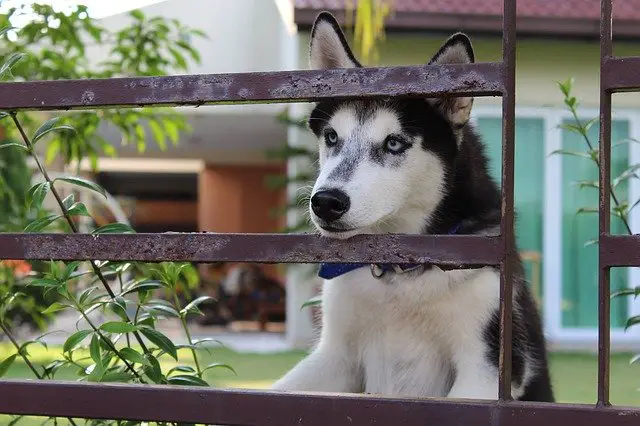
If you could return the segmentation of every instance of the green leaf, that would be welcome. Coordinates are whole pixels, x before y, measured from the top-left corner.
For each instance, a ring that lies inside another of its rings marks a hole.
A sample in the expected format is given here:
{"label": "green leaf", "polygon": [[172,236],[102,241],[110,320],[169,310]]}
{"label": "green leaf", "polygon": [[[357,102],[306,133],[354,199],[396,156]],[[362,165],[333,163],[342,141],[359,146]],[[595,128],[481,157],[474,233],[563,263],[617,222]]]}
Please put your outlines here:
{"label": "green leaf", "polygon": [[163,334],[156,330],[149,328],[145,327],[140,329],[140,331],[146,338],[157,346],[162,350],[168,354],[177,361],[177,350],[173,342],[167,337]]}
{"label": "green leaf", "polygon": [[156,141],[162,152],[166,150],[166,137],[165,133],[160,125],[154,120],[150,120],[148,124]]}
{"label": "green leaf", "polygon": [[63,177],[56,178],[54,182],[57,181],[62,181],[76,185],[82,187],[90,189],[99,193],[106,198],[106,192],[102,187],[95,183],[85,179],[77,177],[71,176]]}
{"label": "green leaf", "polygon": [[62,144],[61,140],[57,139],[55,139],[49,143],[46,150],[45,156],[45,160],[47,164],[50,164],[55,158],[58,154],[60,150]]}
{"label": "green leaf", "polygon": [[120,223],[112,223],[100,227],[92,231],[92,234],[98,234],[119,233],[135,233],[132,227],[128,225]]}
{"label": "green leaf", "polygon": [[59,117],[55,117],[48,120],[39,127],[36,131],[32,139],[32,144],[34,145],[41,139],[46,135],[51,132],[58,131],[71,131],[75,132],[75,129],[73,127],[66,125],[59,126],[55,126],[60,119]]}
{"label": "green leaf", "polygon": [[65,265],[65,268],[61,276],[61,281],[65,281],[69,280],[79,266],[82,262],[80,261],[74,261]]}
{"label": "green leaf", "polygon": [[155,290],[153,289],[163,288],[164,286],[162,282],[155,280],[145,280],[136,282],[125,290],[121,295],[124,295],[137,292]]}
{"label": "green leaf", "polygon": [[75,196],[74,194],[70,194],[63,200],[63,204],[64,208],[68,210],[75,202]]}
{"label": "green leaf", "polygon": [[194,312],[201,312],[198,308],[199,305],[207,301],[212,300],[216,300],[212,297],[208,296],[201,296],[191,302],[183,308],[180,312],[181,315],[186,315],[187,313]]}
{"label": "green leaf", "polygon": [[7,33],[11,30],[15,28],[13,27],[2,27],[4,28],[0,28],[0,37],[4,36]]}
{"label": "green leaf", "polygon": [[108,305],[113,312],[126,322],[129,319],[126,310],[126,301],[122,296],[117,296],[114,300],[108,303]]}
{"label": "green leaf", "polygon": [[640,315],[636,316],[634,316],[628,319],[625,326],[625,331],[631,327],[639,323],[640,323]]}
{"label": "green leaf", "polygon": [[63,346],[63,352],[69,352],[76,348],[84,339],[93,333],[93,330],[87,330],[81,330],[71,335],[65,342]]}
{"label": "green leaf", "polygon": [[623,182],[633,177],[638,179],[638,175],[635,172],[640,169],[640,164],[634,164],[629,167],[616,178],[615,179],[614,178],[612,183],[614,188],[618,186]]}
{"label": "green leaf", "polygon": [[71,306],[64,304],[63,304],[59,302],[55,302],[48,307],[48,308],[43,311],[42,310],[42,314],[50,314],[61,311]]}
{"label": "green leaf", "polygon": [[576,214],[591,213],[599,213],[598,209],[589,207],[581,207],[583,208],[579,208],[576,212]]}
{"label": "green leaf", "polygon": [[176,371],[190,373],[196,374],[196,370],[193,367],[189,366],[177,366],[175,367],[170,369],[167,374],[169,375]]}
{"label": "green leaf", "polygon": [[563,149],[553,150],[549,155],[549,156],[559,154],[563,155],[567,155],[579,157],[581,158],[592,159],[592,156],[587,153],[581,152],[572,151]]}
{"label": "green leaf", "polygon": [[150,365],[144,365],[143,369],[145,373],[154,383],[158,384],[163,383],[164,378],[162,374],[160,365],[157,359],[153,355],[149,354],[145,354],[145,357]]}
{"label": "green leaf", "polygon": [[100,381],[103,382],[130,382],[135,377],[127,371],[112,371],[104,374]]}
{"label": "green leaf", "polygon": [[157,303],[152,303],[154,304],[149,304],[145,306],[145,310],[157,316],[160,315],[164,315],[177,318],[180,317],[180,313],[173,307],[165,304]]}
{"label": "green leaf", "polygon": [[572,182],[571,185],[580,187],[578,188],[580,189],[589,188],[593,188],[598,189],[599,187],[599,182],[597,181],[575,181],[577,182]]}
{"label": "green leaf", "polygon": [[84,203],[80,202],[77,202],[68,209],[68,214],[72,216],[82,216],[91,217]]}
{"label": "green leaf", "polygon": [[630,211],[633,210],[636,206],[640,204],[640,199],[639,199],[635,201],[633,205],[629,208],[628,212],[632,212]]}
{"label": "green leaf", "polygon": [[50,214],[46,216],[38,219],[30,223],[25,227],[24,231],[25,233],[30,232],[38,232],[50,225],[62,216],[54,214]]}
{"label": "green leaf", "polygon": [[208,383],[201,379],[196,376],[188,375],[176,375],[167,379],[170,384],[186,386],[201,386],[208,387],[209,385]]}
{"label": "green leaf", "polygon": [[30,188],[27,194],[27,203],[28,207],[34,206],[37,209],[39,209],[51,188],[50,182],[46,181],[45,182],[41,182],[34,185]]}
{"label": "green leaf", "polygon": [[138,327],[133,324],[124,322],[113,321],[111,322],[107,322],[101,325],[100,329],[106,332],[113,333],[129,333],[137,331]]}
{"label": "green leaf", "polygon": [[102,381],[102,378],[105,373],[105,366],[102,362],[100,363],[95,363],[91,365],[82,372],[89,375],[85,378],[90,382],[98,382]]}
{"label": "green leaf", "polygon": [[1,362],[0,363],[0,378],[4,376],[8,371],[11,366],[14,362],[18,354],[13,354]]}
{"label": "green leaf", "polygon": [[176,145],[179,139],[179,130],[178,126],[173,122],[168,120],[164,122],[164,129],[173,145]]}
{"label": "green leaf", "polygon": [[599,119],[598,118],[594,118],[585,123],[583,127],[586,134],[593,125],[599,121]]}
{"label": "green leaf", "polygon": [[218,368],[223,368],[228,370],[232,372],[237,376],[236,372],[232,367],[227,364],[221,363],[213,363],[208,365],[201,371],[204,372],[211,369]]}
{"label": "green leaf", "polygon": [[102,361],[100,351],[100,343],[99,338],[97,334],[94,334],[92,337],[89,348],[90,350],[90,354],[91,358],[96,364],[97,365],[102,365]]}
{"label": "green leaf", "polygon": [[28,284],[29,286],[42,287],[56,287],[62,284],[57,280],[53,279],[43,278],[44,279],[39,279],[33,280]]}
{"label": "green leaf", "polygon": [[145,357],[135,350],[131,348],[127,347],[120,350],[120,355],[127,360],[133,362],[131,363],[136,363],[144,365],[151,366],[149,362]]}
{"label": "green leaf", "polygon": [[130,12],[130,16],[131,16],[137,20],[141,21],[144,20],[145,16],[142,11],[141,11],[137,9]]}
{"label": "green leaf", "polygon": [[632,295],[635,297],[634,298],[639,296],[640,294],[640,286],[638,286],[634,288],[627,288],[619,290],[613,293],[609,296],[613,299],[614,298],[628,296]]}
{"label": "green leaf", "polygon": [[27,54],[21,53],[13,53],[0,67],[0,77],[1,77],[6,74],[10,74],[11,68],[19,61],[23,59],[26,55]]}
{"label": "green leaf", "polygon": [[49,378],[53,379],[58,369],[69,364],[69,361],[55,360],[49,364],[44,367],[45,376]]}
{"label": "green leaf", "polygon": [[99,295],[97,296],[92,298],[91,296],[94,292],[98,290],[98,288],[94,286],[92,286],[87,288],[81,292],[78,298],[78,302],[83,308],[84,306],[92,304],[102,296]]}
{"label": "green leaf", "polygon": [[[18,148],[26,152],[28,151],[27,147],[24,145],[20,143],[12,143],[6,142],[8,143],[4,143],[0,144],[0,149],[9,148],[11,147]],[[5,116],[0,116],[0,118],[3,118]]]}
{"label": "green leaf", "polygon": [[215,343],[219,345],[225,347],[224,343],[217,339],[211,338],[203,338],[199,339],[194,339],[193,344],[195,346],[201,345],[205,343]]}
{"label": "green leaf", "polygon": [[317,296],[312,298],[311,298],[302,304],[304,305],[301,306],[301,310],[307,307],[320,305],[322,303],[322,299],[321,296]]}

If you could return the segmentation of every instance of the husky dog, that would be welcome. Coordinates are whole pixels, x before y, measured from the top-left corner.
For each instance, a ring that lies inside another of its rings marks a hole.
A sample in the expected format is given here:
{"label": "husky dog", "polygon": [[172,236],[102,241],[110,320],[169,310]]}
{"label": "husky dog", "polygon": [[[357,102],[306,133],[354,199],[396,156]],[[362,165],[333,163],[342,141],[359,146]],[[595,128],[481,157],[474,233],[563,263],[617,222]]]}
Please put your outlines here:
{"label": "husky dog", "polygon": [[[320,276],[326,278],[322,298],[322,332],[315,350],[272,386],[275,390],[369,393],[408,397],[444,397],[480,399],[498,399],[499,314],[499,271],[494,267],[446,271],[431,265],[379,267],[364,267],[345,265],[322,265]],[[489,177],[483,145],[469,122],[473,98],[449,97],[441,99],[331,100],[317,103],[308,124],[319,140],[320,170],[310,198],[311,220],[324,237],[345,239],[361,233],[453,234],[498,234],[502,204],[498,187]],[[525,283],[522,265],[519,259],[513,283],[512,395],[516,400],[553,401],[544,338],[534,300]],[[361,67],[349,47],[338,24],[331,14],[324,12],[317,17],[310,38],[310,67],[317,69]],[[469,37],[459,32],[448,39],[428,64],[473,64],[474,52]]]}

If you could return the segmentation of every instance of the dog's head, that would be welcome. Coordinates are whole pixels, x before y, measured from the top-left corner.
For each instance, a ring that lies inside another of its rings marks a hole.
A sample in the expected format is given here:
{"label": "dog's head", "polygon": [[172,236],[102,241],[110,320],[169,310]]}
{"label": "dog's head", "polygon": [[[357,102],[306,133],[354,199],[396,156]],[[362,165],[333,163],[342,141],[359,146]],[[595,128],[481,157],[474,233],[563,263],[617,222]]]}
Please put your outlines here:
{"label": "dog's head", "polygon": [[[311,219],[322,235],[343,239],[361,233],[419,233],[428,224],[431,215],[446,194],[447,178],[457,155],[463,132],[470,115],[473,98],[450,97],[441,99],[405,99],[349,101],[324,101],[317,104],[309,118],[309,126],[319,140],[319,158],[320,172],[313,188],[310,201]],[[310,63],[313,69],[345,68],[361,67],[348,45],[339,25],[330,13],[324,12],[317,17],[311,34]],[[470,41],[466,35],[458,33],[449,38],[433,57],[428,64],[466,64],[474,62],[474,53]]]}

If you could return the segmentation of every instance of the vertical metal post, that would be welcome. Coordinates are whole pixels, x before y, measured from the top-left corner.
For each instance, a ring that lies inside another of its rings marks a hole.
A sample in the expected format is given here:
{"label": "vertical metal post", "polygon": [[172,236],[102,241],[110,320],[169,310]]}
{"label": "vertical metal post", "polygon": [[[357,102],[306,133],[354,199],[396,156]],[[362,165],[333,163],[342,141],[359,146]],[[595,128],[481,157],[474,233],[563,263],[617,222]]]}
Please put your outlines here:
{"label": "vertical metal post", "polygon": [[515,247],[514,226],[514,173],[515,151],[514,137],[515,133],[515,96],[516,30],[516,0],[504,0],[503,29],[503,73],[505,82],[502,106],[502,181],[501,196],[502,206],[501,229],[501,247],[503,251],[503,258],[501,263],[500,310],[500,345],[499,368],[499,400],[511,400],[512,344],[512,289],[516,251]]}
{"label": "vertical metal post", "polygon": [[[607,60],[612,57],[612,0],[601,0],[601,14],[600,31],[601,55],[600,116],[599,153],[600,171],[599,175],[599,236],[603,237],[610,233],[610,202],[611,122],[611,91],[603,85],[602,76],[602,70]],[[599,330],[598,351],[598,405],[605,406],[610,404],[609,397],[610,361],[610,268],[602,261],[603,248],[599,245],[599,299],[598,326]]]}

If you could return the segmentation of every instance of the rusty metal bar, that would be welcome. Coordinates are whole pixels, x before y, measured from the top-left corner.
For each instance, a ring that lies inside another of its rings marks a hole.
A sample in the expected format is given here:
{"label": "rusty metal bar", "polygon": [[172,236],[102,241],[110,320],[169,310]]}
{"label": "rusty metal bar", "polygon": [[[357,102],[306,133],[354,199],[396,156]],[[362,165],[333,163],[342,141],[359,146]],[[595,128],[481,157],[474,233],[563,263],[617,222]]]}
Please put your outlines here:
{"label": "rusty metal bar", "polygon": [[600,267],[635,267],[640,266],[640,235],[602,235],[599,240],[600,262]]}
{"label": "rusty metal bar", "polygon": [[87,259],[143,261],[147,262],[176,261],[212,262],[216,261],[237,262],[302,263],[332,262],[373,263],[436,263],[445,266],[465,266],[498,265],[501,258],[499,237],[433,235],[429,236],[411,235],[371,235],[354,237],[346,241],[324,238],[312,235],[275,234],[168,233],[164,234],[106,234],[97,236],[89,234],[0,234],[0,259],[50,260],[78,260]]}
{"label": "rusty metal bar", "polygon": [[501,229],[501,245],[503,256],[500,269],[500,343],[499,366],[499,385],[498,394],[500,400],[511,400],[512,346],[512,283],[517,253],[515,247],[514,200],[515,126],[515,80],[516,44],[516,0],[504,0],[503,29],[503,58],[505,91],[503,96],[502,109],[502,185],[501,190],[502,206]]}
{"label": "rusty metal bar", "polygon": [[477,63],[465,65],[429,65],[394,67],[245,73],[74,80],[41,81],[14,83],[0,83],[0,110],[60,110],[103,107],[135,107],[151,105],[192,105],[311,101],[326,99],[407,96],[434,97],[449,94],[480,96],[500,96],[504,90],[501,63]]}
{"label": "rusty metal bar", "polygon": [[0,381],[0,412],[14,414],[31,414],[35,412],[46,416],[179,422],[249,426],[314,425],[411,425],[424,424],[460,426],[489,425],[538,426],[542,424],[555,424],[605,426],[636,426],[640,418],[640,408],[593,407],[584,405],[454,400],[419,399],[402,399],[355,395],[301,394],[168,386],[106,385],[41,381]]}
{"label": "rusty metal bar", "polygon": [[601,86],[602,90],[607,90],[613,93],[617,92],[632,91],[636,91],[640,90],[640,63],[640,57],[622,57],[618,58],[610,57],[604,57],[601,66]]}
{"label": "rusty metal bar", "polygon": [[[604,265],[602,247],[599,247],[599,295],[598,326],[599,331],[598,348],[598,406],[609,406],[610,370],[610,268]],[[603,84],[601,79],[600,96],[600,120],[599,155],[600,168],[599,179],[599,238],[604,237],[610,233],[610,190],[611,180],[610,175],[611,153],[611,93]],[[601,52],[601,69],[603,69],[606,62],[612,55],[612,0],[601,0],[600,44]]]}

